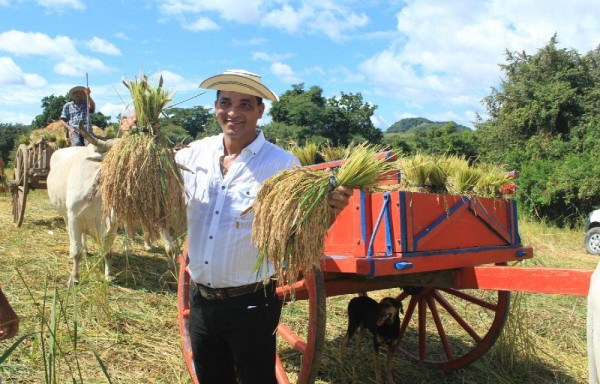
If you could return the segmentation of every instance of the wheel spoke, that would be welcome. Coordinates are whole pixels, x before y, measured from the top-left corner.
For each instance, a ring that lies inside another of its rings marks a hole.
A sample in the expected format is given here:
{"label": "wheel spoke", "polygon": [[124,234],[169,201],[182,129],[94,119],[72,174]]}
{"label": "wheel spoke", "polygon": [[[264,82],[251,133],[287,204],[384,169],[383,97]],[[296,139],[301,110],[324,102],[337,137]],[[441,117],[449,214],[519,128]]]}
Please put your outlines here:
{"label": "wheel spoke", "polygon": [[421,361],[425,359],[426,347],[426,335],[427,327],[426,323],[427,315],[427,310],[426,301],[425,297],[419,297],[418,304],[418,326],[419,348],[419,358]]}
{"label": "wheel spoke", "polygon": [[454,358],[448,339],[446,332],[441,321],[439,313],[435,302],[430,295],[427,299],[427,303],[431,313],[439,335],[441,343],[445,353],[448,360],[452,360]]}
{"label": "wheel spoke", "polygon": [[498,308],[497,304],[492,303],[468,294],[465,292],[456,289],[444,288],[443,291],[467,301],[478,305],[484,308],[494,311]]}
{"label": "wheel spoke", "polygon": [[415,307],[417,303],[417,298],[413,296],[411,296],[410,300],[404,315],[400,329],[400,335],[399,333],[398,344],[400,341],[405,333],[409,323],[412,317]]}
{"label": "wheel spoke", "polygon": [[475,341],[479,343],[482,339],[475,331],[444,297],[438,292],[434,292],[433,296],[440,304],[456,321],[473,339]]}

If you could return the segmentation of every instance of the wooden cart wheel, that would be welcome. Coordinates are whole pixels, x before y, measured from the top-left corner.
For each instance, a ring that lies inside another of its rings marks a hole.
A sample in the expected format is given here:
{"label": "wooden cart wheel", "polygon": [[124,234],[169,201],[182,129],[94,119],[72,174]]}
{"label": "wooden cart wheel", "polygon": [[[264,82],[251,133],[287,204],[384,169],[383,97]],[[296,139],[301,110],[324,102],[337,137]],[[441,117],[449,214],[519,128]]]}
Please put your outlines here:
{"label": "wooden cart wheel", "polygon": [[29,177],[28,173],[29,169],[29,163],[28,148],[25,144],[21,144],[17,150],[14,163],[13,181],[11,186],[13,222],[16,227],[22,226],[26,204],[26,200],[29,189]]}
{"label": "wooden cart wheel", "polygon": [[[287,307],[283,307],[280,323],[277,330],[280,337],[276,365],[276,375],[279,384],[288,384],[292,382],[299,384],[313,384],[318,372],[325,341],[326,315],[326,295],[323,274],[319,269],[314,268],[305,275],[304,279],[294,284],[297,301],[289,304],[293,307],[303,305],[308,313],[308,324],[304,323],[295,326],[285,323]],[[284,364],[288,360],[294,368],[288,370],[297,372],[295,381],[289,379]],[[277,289],[280,298],[289,300],[289,285]]]}
{"label": "wooden cart wheel", "polygon": [[194,384],[199,384],[198,380],[195,374],[195,370],[189,332],[189,317],[190,313],[189,304],[189,290],[190,278],[187,266],[189,262],[187,255],[187,243],[186,241],[184,248],[183,254],[179,256],[178,262],[180,266],[179,270],[178,289],[178,297],[177,301],[178,311],[178,317],[180,337],[185,360],[191,377]]}
{"label": "wooden cart wheel", "polygon": [[454,370],[468,365],[483,355],[493,345],[503,329],[509,311],[510,291],[461,290],[450,288],[439,289],[428,287],[405,287],[398,299],[403,302],[405,313],[400,326],[400,339],[396,352],[410,360],[419,362],[431,367],[446,371]]}
{"label": "wooden cart wheel", "polygon": [[[326,312],[325,307],[325,287],[322,273],[318,270],[314,270],[294,286],[298,296],[306,295],[309,309],[309,321],[306,340],[304,340],[285,324],[280,322],[278,330],[280,337],[290,342],[292,348],[299,352],[301,356],[301,361],[296,383],[301,384],[314,382],[317,373],[325,339]],[[184,356],[188,369],[194,383],[198,384],[197,376],[196,378],[189,332],[189,291],[190,277],[187,268],[188,261],[187,254],[187,242],[183,254],[179,259],[180,267],[178,285],[178,317],[180,334]],[[290,383],[286,373],[278,351],[276,366],[276,375],[279,384]],[[284,294],[289,300],[289,287],[277,288],[281,298]],[[306,332],[305,323],[303,326]]]}

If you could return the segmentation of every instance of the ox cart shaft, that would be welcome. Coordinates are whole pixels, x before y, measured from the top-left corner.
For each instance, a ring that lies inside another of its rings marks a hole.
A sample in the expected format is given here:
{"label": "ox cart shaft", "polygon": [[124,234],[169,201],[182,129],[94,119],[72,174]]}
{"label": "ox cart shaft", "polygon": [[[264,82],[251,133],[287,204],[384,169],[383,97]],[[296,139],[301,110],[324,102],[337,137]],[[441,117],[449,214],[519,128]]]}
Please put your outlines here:
{"label": "ox cart shaft", "polygon": [[[295,328],[282,319],[277,330],[280,338],[286,341],[286,357],[294,349],[300,357],[299,369],[294,368],[293,379],[287,373],[278,349],[276,372],[278,383],[313,383],[316,378],[325,341],[326,298],[340,295],[359,294],[392,289],[397,299],[403,303],[404,313],[400,327],[400,338],[395,350],[397,355],[440,370],[452,370],[467,366],[486,353],[495,342],[503,329],[509,312],[511,291],[535,292],[552,294],[587,295],[591,271],[519,267],[520,262],[533,257],[533,249],[522,244],[518,229],[516,201],[511,200],[391,190],[386,192],[369,193],[356,190],[348,206],[340,214],[328,232],[320,265],[307,273],[296,284],[277,288],[279,296],[288,299],[293,292],[295,300],[306,300],[308,304],[307,330]],[[178,298],[179,322],[183,351],[191,375],[196,384],[188,330],[190,278],[186,268],[187,255],[185,250],[180,259]],[[325,164],[317,168],[328,168],[332,164]]]}
{"label": "ox cart shaft", "polygon": [[29,190],[40,189],[46,189],[46,181],[50,168],[50,158],[52,154],[56,149],[56,144],[44,138],[41,138],[33,143],[28,145],[24,144],[19,145],[15,156],[13,172],[13,179],[9,185],[12,196],[12,204],[13,222],[16,227],[20,227],[23,222],[25,212],[27,197]]}

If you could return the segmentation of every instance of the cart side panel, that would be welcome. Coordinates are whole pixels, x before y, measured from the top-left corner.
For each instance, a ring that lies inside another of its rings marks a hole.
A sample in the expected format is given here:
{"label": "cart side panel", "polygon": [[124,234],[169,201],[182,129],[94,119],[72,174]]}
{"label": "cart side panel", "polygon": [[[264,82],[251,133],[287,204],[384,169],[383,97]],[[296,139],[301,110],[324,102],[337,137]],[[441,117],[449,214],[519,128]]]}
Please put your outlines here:
{"label": "cart side panel", "polygon": [[407,251],[411,252],[511,245],[516,244],[512,211],[513,202],[499,199],[470,198],[458,196],[403,192],[399,192],[405,195],[403,210],[407,218],[406,225],[410,227],[405,238],[401,239],[404,243]]}
{"label": "cart side panel", "polygon": [[348,206],[343,210],[339,214],[329,231],[325,239],[325,255],[334,256],[344,256],[358,258],[366,256],[366,250],[365,239],[367,235],[367,229],[372,227],[368,213],[371,209],[371,195],[355,189],[353,196],[350,199]]}

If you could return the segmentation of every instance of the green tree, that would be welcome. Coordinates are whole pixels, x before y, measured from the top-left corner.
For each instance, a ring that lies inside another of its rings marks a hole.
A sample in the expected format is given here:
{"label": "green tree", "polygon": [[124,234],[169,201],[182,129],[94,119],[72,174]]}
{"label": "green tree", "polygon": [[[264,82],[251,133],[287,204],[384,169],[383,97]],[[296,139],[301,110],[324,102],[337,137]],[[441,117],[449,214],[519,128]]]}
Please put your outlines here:
{"label": "green tree", "polygon": [[197,138],[199,134],[205,131],[207,123],[212,114],[211,110],[200,106],[196,106],[191,108],[171,108],[167,109],[167,119],[170,124],[176,125],[181,127],[193,138]]}
{"label": "green tree", "polygon": [[452,121],[441,126],[433,126],[429,129],[424,131],[415,131],[414,135],[415,147],[416,150],[424,153],[442,155],[457,155],[472,159],[476,158],[478,154],[474,131],[468,130],[460,129],[458,125]]}
{"label": "green tree", "polygon": [[12,124],[0,123],[0,155],[4,161],[5,164],[7,164],[9,160],[13,158],[12,152],[13,152],[19,143],[19,138],[25,136],[29,135],[31,128],[20,124]]}
{"label": "green tree", "polygon": [[560,225],[573,224],[592,208],[600,203],[600,193],[597,181],[598,171],[597,159],[598,143],[600,139],[600,69],[600,50],[596,49],[583,56],[572,49],[558,49],[556,35],[534,55],[529,55],[524,52],[506,52],[507,63],[500,66],[504,73],[504,80],[484,101],[489,117],[488,121],[478,121],[476,134],[479,150],[484,159],[503,164],[508,168],[521,170],[521,177],[518,181],[520,205],[527,210]]}
{"label": "green tree", "polygon": [[[59,96],[51,95],[42,98],[41,106],[43,110],[41,114],[36,116],[32,122],[31,127],[35,129],[45,128],[49,124],[59,120],[64,106],[68,102],[73,100],[68,95],[64,96]],[[110,122],[111,117],[104,115],[100,112],[90,114],[91,123],[94,125],[103,129],[107,127]]]}
{"label": "green tree", "polygon": [[60,114],[61,116],[63,105],[71,99],[67,96],[58,96],[50,95],[42,98],[42,102],[41,106],[43,110],[41,114],[36,116],[32,122],[31,126],[35,129],[44,128],[49,124],[60,119]]}
{"label": "green tree", "polygon": [[[363,102],[362,95],[341,93],[339,98],[335,97],[328,99],[322,96],[323,90],[315,85],[305,92],[303,84],[296,84],[282,95],[279,102],[272,105],[269,113],[273,121],[264,129],[280,140],[293,140],[302,143],[302,140],[328,140],[334,145],[346,146],[353,141],[369,141],[379,144],[383,136],[382,132],[375,128],[370,120],[377,106]],[[287,130],[283,127],[290,127],[291,136],[287,135],[277,136]]]}

